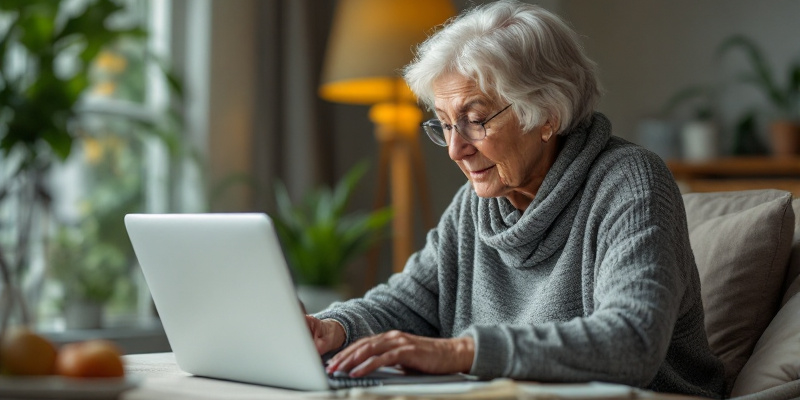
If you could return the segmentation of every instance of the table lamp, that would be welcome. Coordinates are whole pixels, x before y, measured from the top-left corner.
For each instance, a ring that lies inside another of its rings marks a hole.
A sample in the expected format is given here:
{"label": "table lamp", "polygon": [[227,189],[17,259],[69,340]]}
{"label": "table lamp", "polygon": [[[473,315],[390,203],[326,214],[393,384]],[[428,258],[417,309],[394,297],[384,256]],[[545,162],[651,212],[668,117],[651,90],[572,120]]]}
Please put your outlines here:
{"label": "table lamp", "polygon": [[383,188],[387,185],[386,176],[390,175],[389,184],[394,215],[392,226],[392,267],[394,272],[400,272],[413,251],[414,193],[414,180],[417,181],[425,225],[433,226],[418,137],[423,113],[416,105],[416,99],[400,75],[401,69],[412,60],[414,47],[425,39],[433,29],[455,14],[450,0],[340,0],[337,6],[327,47],[319,94],[325,100],[343,103],[372,105],[368,116],[375,125],[375,133],[380,149],[376,206],[383,206]]}

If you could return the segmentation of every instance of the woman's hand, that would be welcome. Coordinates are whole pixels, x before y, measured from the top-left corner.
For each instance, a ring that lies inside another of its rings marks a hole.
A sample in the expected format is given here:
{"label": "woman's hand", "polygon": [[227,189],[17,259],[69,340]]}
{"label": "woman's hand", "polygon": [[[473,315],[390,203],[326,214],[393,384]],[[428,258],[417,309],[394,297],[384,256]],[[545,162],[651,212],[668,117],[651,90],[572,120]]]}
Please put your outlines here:
{"label": "woman's hand", "polygon": [[305,317],[315,345],[320,355],[339,348],[344,344],[346,337],[343,327],[337,322],[331,319],[320,320],[307,314]]}
{"label": "woman's hand", "polygon": [[358,340],[340,352],[331,359],[327,368],[328,373],[339,371],[349,371],[351,377],[360,377],[366,375],[382,366],[393,366],[398,365],[431,374],[468,373],[471,369],[474,356],[474,340],[470,337],[465,337],[445,339],[422,337],[398,331],[391,331]]}

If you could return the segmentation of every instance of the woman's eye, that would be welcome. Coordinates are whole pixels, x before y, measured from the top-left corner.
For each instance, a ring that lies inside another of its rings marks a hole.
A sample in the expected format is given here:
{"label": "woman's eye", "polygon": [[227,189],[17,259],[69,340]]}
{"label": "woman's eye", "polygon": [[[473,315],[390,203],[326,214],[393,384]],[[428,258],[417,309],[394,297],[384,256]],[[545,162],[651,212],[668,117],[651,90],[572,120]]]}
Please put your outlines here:
{"label": "woman's eye", "polygon": [[449,124],[444,124],[442,125],[443,129],[448,130],[448,131],[452,129],[453,126]]}
{"label": "woman's eye", "polygon": [[482,124],[485,120],[485,118],[481,115],[471,115],[466,118],[469,123],[472,124],[478,124],[476,125]]}

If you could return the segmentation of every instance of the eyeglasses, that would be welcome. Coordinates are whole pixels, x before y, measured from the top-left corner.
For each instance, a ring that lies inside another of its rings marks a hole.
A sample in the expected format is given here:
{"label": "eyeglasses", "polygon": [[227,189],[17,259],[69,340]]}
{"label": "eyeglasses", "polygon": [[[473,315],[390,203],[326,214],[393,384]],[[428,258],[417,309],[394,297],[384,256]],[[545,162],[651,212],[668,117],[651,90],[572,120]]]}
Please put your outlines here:
{"label": "eyeglasses", "polygon": [[486,124],[493,119],[509,108],[513,104],[509,104],[498,112],[483,121],[468,121],[466,117],[462,117],[455,125],[443,124],[439,119],[433,119],[426,121],[421,124],[424,130],[431,140],[437,145],[447,147],[447,140],[453,128],[460,134],[462,138],[469,142],[483,140],[486,136]]}

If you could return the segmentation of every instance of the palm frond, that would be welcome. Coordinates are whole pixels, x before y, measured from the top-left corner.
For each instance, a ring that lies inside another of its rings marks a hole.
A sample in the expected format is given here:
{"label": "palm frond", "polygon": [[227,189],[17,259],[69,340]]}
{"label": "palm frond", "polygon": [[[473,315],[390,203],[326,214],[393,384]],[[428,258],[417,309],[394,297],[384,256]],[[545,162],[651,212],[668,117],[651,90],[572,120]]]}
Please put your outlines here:
{"label": "palm frond", "polygon": [[292,202],[284,185],[278,182],[275,187],[277,211],[273,217],[277,232],[298,281],[305,284],[320,286],[333,286],[339,283],[343,271],[349,262],[365,251],[383,237],[383,229],[391,219],[391,210],[387,208],[367,213],[358,212],[346,213],[347,206],[357,184],[367,171],[368,165],[364,161],[349,170],[333,189],[322,187],[311,191],[305,195],[303,201],[299,203]]}
{"label": "palm frond", "polygon": [[717,51],[718,58],[723,56],[734,49],[740,49],[745,55],[750,63],[753,70],[751,75],[745,75],[743,82],[753,84],[764,92],[765,96],[779,108],[785,111],[789,105],[786,91],[782,90],[777,84],[774,78],[770,68],[758,46],[750,39],[742,35],[734,35],[722,42]]}

